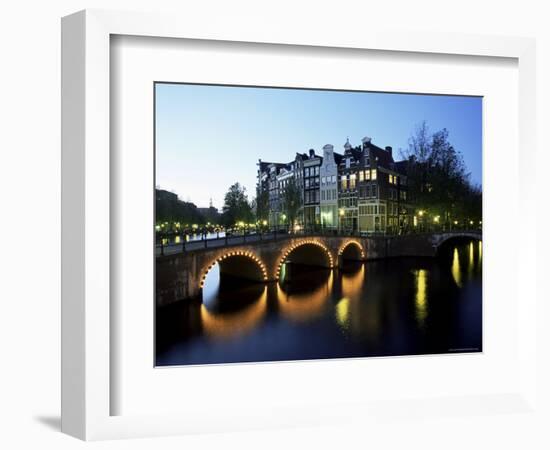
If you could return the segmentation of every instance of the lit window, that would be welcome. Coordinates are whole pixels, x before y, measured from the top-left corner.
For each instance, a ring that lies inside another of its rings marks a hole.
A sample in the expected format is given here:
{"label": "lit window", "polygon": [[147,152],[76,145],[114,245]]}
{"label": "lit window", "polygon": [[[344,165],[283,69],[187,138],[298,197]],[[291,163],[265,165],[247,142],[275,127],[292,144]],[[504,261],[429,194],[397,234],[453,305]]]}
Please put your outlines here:
{"label": "lit window", "polygon": [[376,180],[377,178],[377,171],[376,169],[372,169],[371,172],[371,178],[372,180]]}
{"label": "lit window", "polygon": [[371,178],[371,174],[370,170],[366,170],[365,173],[365,178],[366,180],[370,180]]}
{"label": "lit window", "polygon": [[351,174],[350,177],[350,189],[355,189],[356,183],[356,174]]}
{"label": "lit window", "polygon": [[360,182],[364,181],[364,171],[359,171],[359,180]]}
{"label": "lit window", "polygon": [[342,175],[341,180],[341,187],[343,190],[347,189],[347,177],[344,175]]}

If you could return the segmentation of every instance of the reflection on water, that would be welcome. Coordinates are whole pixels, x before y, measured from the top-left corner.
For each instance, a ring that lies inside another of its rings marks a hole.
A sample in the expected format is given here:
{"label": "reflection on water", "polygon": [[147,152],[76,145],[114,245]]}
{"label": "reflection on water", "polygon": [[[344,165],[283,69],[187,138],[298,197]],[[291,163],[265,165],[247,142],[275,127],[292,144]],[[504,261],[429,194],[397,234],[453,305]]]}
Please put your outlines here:
{"label": "reflection on water", "polygon": [[293,282],[292,284],[286,284],[282,286],[278,283],[276,284],[277,300],[277,304],[280,314],[284,317],[292,321],[304,322],[313,321],[325,313],[332,290],[333,278],[334,276],[332,271],[315,269],[315,279],[311,279],[308,283]]}
{"label": "reflection on water", "polygon": [[205,334],[209,337],[217,339],[225,339],[243,334],[252,329],[259,323],[265,314],[267,309],[267,287],[264,287],[261,296],[253,304],[249,305],[242,309],[231,313],[216,313],[211,311],[203,304],[200,308],[200,319]]}
{"label": "reflection on water", "polygon": [[462,287],[462,284],[461,279],[462,275],[460,267],[459,255],[458,250],[459,249],[455,248],[453,253],[452,272],[453,277],[458,287]]}
{"label": "reflection on water", "polygon": [[346,264],[338,270],[316,269],[292,266],[292,278],[283,283],[255,284],[220,281],[216,265],[209,274],[203,292],[203,300],[183,302],[157,310],[157,365],[171,365],[329,358],[454,352],[458,350],[481,351],[481,257],[481,243],[467,243],[447,248],[438,259],[408,258]]}
{"label": "reflection on water", "polygon": [[427,278],[428,274],[427,270],[423,269],[416,270],[416,294],[415,298],[416,316],[418,322],[420,327],[423,327],[426,318],[428,313],[427,292]]}

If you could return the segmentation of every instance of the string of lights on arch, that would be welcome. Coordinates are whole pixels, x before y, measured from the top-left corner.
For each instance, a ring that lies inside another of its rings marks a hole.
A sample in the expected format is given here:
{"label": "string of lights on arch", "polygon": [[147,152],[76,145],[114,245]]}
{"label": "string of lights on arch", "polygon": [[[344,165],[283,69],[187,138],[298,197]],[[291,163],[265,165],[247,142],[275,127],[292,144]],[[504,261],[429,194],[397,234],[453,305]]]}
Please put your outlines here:
{"label": "string of lights on arch", "polygon": [[301,240],[297,242],[292,244],[288,247],[285,250],[277,265],[275,275],[275,279],[278,280],[280,274],[281,268],[285,260],[290,253],[297,248],[304,245],[309,244],[317,246],[323,249],[327,255],[329,259],[329,266],[331,269],[334,267],[334,263],[333,258],[328,248],[323,244],[318,241],[311,239],[307,239],[305,240]]}
{"label": "string of lights on arch", "polygon": [[352,244],[356,245],[359,249],[360,250],[361,258],[365,258],[365,253],[363,249],[363,246],[358,241],[354,240],[348,240],[341,246],[338,252],[338,255],[341,256],[346,248],[350,245]]}
{"label": "string of lights on arch", "polygon": [[236,256],[243,256],[249,258],[255,262],[260,268],[262,272],[263,280],[266,281],[268,280],[266,267],[262,261],[253,253],[249,251],[241,251],[237,250],[235,251],[227,252],[220,256],[209,265],[202,277],[200,284],[200,288],[203,288],[207,275],[212,268],[216,263],[219,263],[228,258]]}

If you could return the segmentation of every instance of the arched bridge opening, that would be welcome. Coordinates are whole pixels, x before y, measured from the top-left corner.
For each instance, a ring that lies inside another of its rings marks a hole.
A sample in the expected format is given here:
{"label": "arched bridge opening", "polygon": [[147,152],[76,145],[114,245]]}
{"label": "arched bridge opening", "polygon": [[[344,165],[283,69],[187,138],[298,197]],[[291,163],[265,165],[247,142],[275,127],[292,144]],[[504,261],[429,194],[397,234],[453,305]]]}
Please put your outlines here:
{"label": "arched bridge opening", "polygon": [[330,269],[334,267],[334,259],[328,247],[321,242],[314,240],[306,240],[293,243],[285,248],[278,262],[275,275],[275,279],[279,280],[287,265],[317,267]]}
{"label": "arched bridge opening", "polygon": [[473,234],[469,234],[452,235],[442,238],[435,246],[435,256],[439,257],[446,256],[452,253],[455,247],[464,244],[468,244],[472,242],[477,243],[481,243],[481,235]]}
{"label": "arched bridge opening", "polygon": [[220,255],[207,266],[204,271],[200,281],[200,288],[203,288],[208,275],[214,267],[218,266],[220,282],[224,281],[241,280],[258,283],[262,283],[268,281],[268,275],[267,270],[264,264],[258,256],[251,252],[243,251],[230,251]]}
{"label": "arched bridge opening", "polygon": [[366,255],[362,245],[357,241],[353,240],[345,243],[340,247],[338,254],[339,258],[343,261],[361,261],[365,260]]}

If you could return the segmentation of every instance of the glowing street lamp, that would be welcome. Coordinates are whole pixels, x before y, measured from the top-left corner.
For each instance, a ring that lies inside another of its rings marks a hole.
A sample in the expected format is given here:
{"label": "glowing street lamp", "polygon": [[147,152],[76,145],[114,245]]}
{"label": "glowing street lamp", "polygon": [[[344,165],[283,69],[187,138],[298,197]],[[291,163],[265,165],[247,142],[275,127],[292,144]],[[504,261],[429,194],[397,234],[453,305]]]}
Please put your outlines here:
{"label": "glowing street lamp", "polygon": [[267,220],[263,220],[262,224],[264,225],[262,226],[267,226]]}
{"label": "glowing street lamp", "polygon": [[422,217],[424,213],[424,211],[423,210],[419,210],[418,213],[419,216]]}

